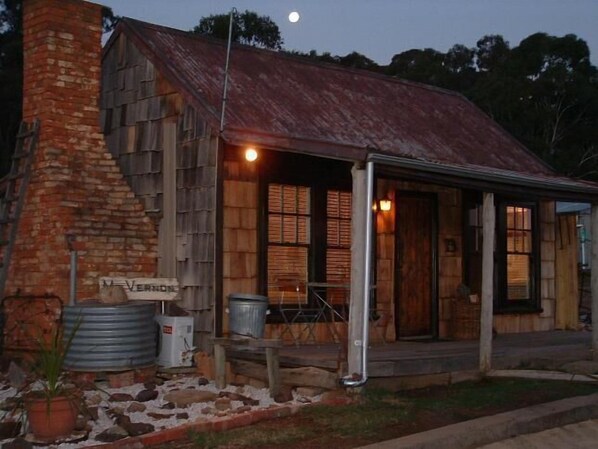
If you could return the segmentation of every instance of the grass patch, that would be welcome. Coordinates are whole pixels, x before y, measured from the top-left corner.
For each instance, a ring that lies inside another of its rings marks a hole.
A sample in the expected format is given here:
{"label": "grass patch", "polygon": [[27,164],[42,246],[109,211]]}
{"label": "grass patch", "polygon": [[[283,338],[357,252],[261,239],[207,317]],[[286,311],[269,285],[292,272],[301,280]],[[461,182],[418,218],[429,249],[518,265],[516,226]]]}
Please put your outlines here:
{"label": "grass patch", "polygon": [[264,447],[270,449],[348,449],[477,417],[489,415],[554,400],[598,392],[598,388],[593,384],[525,379],[509,379],[499,378],[403,392],[393,392],[380,389],[367,388],[357,403],[343,406],[312,405],[289,417],[266,421],[246,427],[224,432],[192,433],[187,441],[159,446],[163,449],[245,449]]}
{"label": "grass patch", "polygon": [[536,391],[541,393],[543,403],[565,397],[590,394],[598,391],[595,385],[573,382],[561,382],[527,379],[485,379],[478,382],[465,382],[440,388],[429,388],[415,392],[412,396],[409,392],[403,393],[412,403],[415,408],[439,411],[457,409],[483,410],[490,406],[502,408],[511,405],[518,398],[527,397],[530,391]]}
{"label": "grass patch", "polygon": [[223,432],[207,432],[203,433],[191,432],[190,438],[195,448],[202,449],[235,448],[244,448],[259,447],[269,445],[282,445],[293,444],[309,437],[312,431],[301,427],[287,427],[284,432],[275,430],[262,425],[256,425]]}

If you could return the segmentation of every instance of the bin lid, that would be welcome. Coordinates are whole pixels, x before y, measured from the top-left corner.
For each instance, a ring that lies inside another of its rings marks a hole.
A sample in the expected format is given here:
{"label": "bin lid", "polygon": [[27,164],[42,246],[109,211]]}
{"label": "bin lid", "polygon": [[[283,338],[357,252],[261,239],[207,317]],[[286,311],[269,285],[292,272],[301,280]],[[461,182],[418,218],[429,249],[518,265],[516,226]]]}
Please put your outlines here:
{"label": "bin lid", "polygon": [[246,300],[255,301],[268,302],[268,298],[266,296],[260,295],[241,293],[233,293],[229,295],[229,300]]}

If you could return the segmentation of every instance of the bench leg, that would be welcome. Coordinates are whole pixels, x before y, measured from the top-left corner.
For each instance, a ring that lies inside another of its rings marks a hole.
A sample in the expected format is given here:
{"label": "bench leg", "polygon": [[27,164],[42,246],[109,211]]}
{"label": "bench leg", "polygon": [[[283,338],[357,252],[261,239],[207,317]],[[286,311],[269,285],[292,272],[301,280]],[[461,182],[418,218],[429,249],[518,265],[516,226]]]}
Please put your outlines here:
{"label": "bench leg", "polygon": [[280,391],[280,380],[279,357],[279,353],[278,348],[266,348],[266,355],[268,376],[270,395],[273,399]]}
{"label": "bench leg", "polygon": [[215,378],[216,387],[221,389],[226,387],[226,352],[224,346],[219,344],[214,344]]}

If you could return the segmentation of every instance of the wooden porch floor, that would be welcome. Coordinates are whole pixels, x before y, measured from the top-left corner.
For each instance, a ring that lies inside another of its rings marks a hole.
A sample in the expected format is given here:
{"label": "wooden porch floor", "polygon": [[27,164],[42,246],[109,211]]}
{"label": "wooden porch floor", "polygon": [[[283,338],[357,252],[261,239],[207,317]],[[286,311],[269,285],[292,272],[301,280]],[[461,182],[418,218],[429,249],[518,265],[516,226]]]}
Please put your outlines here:
{"label": "wooden porch floor", "polygon": [[[368,377],[396,377],[476,370],[478,367],[479,343],[476,339],[469,341],[403,341],[371,346],[368,352]],[[590,358],[591,332],[583,331],[552,331],[542,332],[497,335],[493,341],[492,368],[503,369],[519,367],[550,366],[557,366],[570,361]],[[321,345],[285,346],[280,351],[280,363],[282,367],[294,367],[311,366],[337,372],[340,358],[340,346],[336,344]],[[233,358],[257,361],[262,361],[264,356],[260,354],[234,351]]]}

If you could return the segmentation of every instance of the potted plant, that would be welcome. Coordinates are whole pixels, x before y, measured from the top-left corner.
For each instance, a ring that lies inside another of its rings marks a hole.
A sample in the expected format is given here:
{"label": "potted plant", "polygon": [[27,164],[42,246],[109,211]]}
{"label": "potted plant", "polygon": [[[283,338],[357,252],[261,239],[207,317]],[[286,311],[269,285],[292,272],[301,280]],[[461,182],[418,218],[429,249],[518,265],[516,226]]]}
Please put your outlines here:
{"label": "potted plant", "polygon": [[61,331],[55,326],[48,338],[36,338],[37,353],[32,368],[32,381],[23,397],[23,403],[28,419],[30,432],[38,439],[48,441],[53,441],[71,434],[75,427],[80,397],[75,393],[74,389],[67,386],[64,381],[63,362],[78,327],[78,323],[69,336],[64,338]]}

